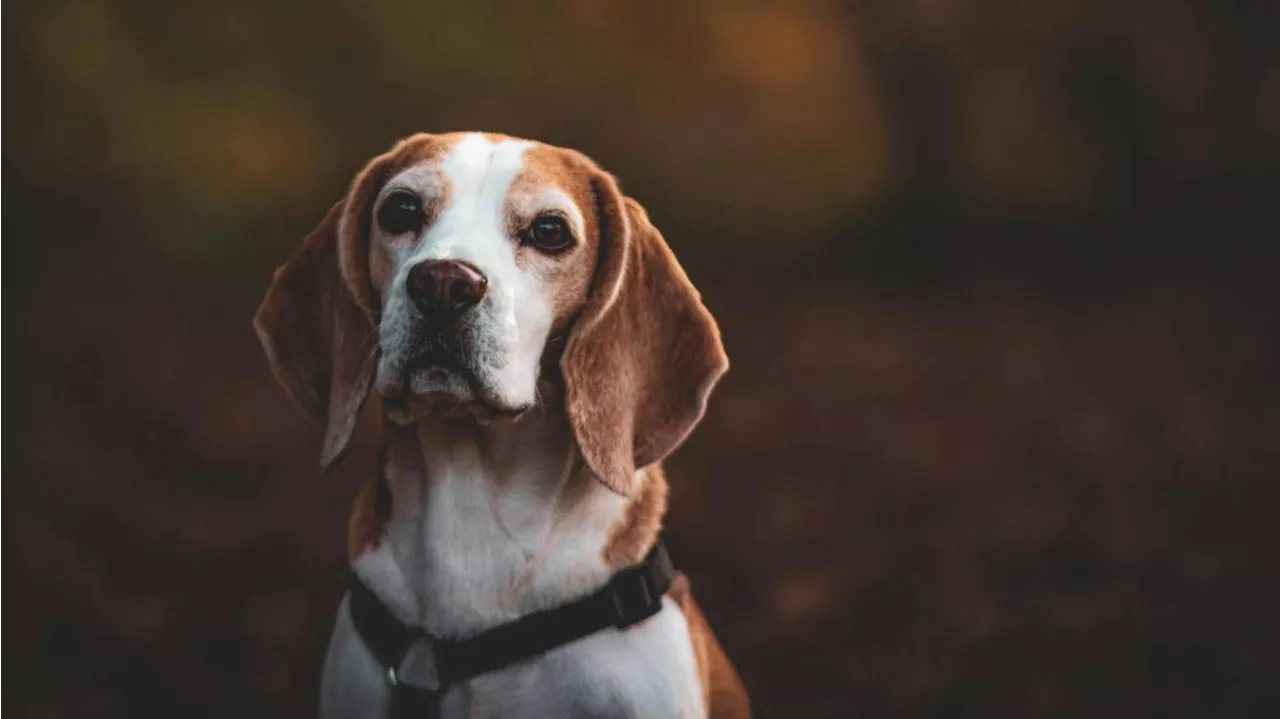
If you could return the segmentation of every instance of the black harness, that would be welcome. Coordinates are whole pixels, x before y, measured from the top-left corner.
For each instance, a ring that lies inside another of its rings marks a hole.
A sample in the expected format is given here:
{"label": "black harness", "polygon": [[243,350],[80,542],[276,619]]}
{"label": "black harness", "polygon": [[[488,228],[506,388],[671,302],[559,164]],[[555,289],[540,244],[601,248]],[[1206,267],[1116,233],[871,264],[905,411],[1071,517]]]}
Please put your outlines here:
{"label": "black harness", "polygon": [[[621,570],[600,591],[558,607],[536,612],[464,639],[436,638],[421,628],[403,624],[353,572],[350,578],[349,613],[360,637],[384,669],[392,693],[390,719],[421,719],[438,717],[441,698],[452,685],[538,655],[610,627],[625,628],[655,615],[662,608],[662,598],[675,578],[675,569],[661,538],[640,564]],[[398,674],[408,652],[421,640],[429,640],[438,684],[430,688],[401,682]]]}

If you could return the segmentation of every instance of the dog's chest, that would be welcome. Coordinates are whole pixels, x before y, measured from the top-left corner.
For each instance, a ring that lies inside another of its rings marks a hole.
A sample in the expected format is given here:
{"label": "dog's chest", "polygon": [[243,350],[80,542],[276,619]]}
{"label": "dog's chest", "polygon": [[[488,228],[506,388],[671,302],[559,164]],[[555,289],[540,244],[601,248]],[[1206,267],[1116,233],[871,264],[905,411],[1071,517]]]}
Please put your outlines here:
{"label": "dog's chest", "polygon": [[[412,469],[391,468],[397,475],[392,520],[380,545],[360,557],[354,567],[405,622],[423,627],[436,636],[464,637],[528,613],[558,605],[603,585],[615,571],[602,558],[611,528],[625,508],[625,500],[591,481],[568,500],[561,488],[523,475],[547,474],[536,467],[510,473],[499,480],[491,477],[483,463],[459,452],[432,472],[429,482]],[[560,503],[572,504],[572,511],[561,511]],[[557,458],[542,458],[541,464],[554,464]]]}
{"label": "dog's chest", "polygon": [[[574,501],[574,512],[549,512],[545,503],[564,499],[532,482],[507,481],[501,488],[480,478],[481,469],[455,456],[444,471],[433,472],[430,483],[400,474],[393,518],[381,543],[357,559],[353,568],[403,622],[423,627],[434,636],[466,637],[528,613],[562,604],[602,586],[614,572],[601,557],[610,529],[626,505],[623,499],[591,481]],[[668,598],[661,613],[625,630],[607,629],[519,664],[476,678],[448,690],[442,703],[441,717],[679,717],[704,715],[688,625],[682,612]],[[387,717],[385,674],[368,653],[345,611],[340,611],[326,664],[323,713],[328,716]]]}
{"label": "dog's chest", "polygon": [[459,718],[466,717],[688,717],[702,716],[700,693],[685,616],[668,600],[662,613],[624,631],[610,629],[548,653],[529,662],[476,679],[447,696],[442,716]]}
{"label": "dog's chest", "polygon": [[[440,716],[445,719],[573,717],[602,717],[635,719],[706,716],[685,617],[669,598],[659,614],[626,630],[606,630],[526,661],[449,688],[442,698]],[[346,600],[339,609],[324,668],[319,715],[331,719],[388,719],[391,696],[384,671],[370,654],[351,623]]]}

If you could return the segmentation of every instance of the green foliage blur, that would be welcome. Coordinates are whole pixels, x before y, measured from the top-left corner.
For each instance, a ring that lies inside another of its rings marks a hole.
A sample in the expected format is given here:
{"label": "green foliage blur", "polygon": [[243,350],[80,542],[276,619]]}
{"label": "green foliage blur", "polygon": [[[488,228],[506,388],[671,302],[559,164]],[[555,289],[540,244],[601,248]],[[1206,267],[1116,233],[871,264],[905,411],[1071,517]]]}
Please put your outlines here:
{"label": "green foliage blur", "polygon": [[482,128],[581,148],[617,174],[666,229],[679,253],[710,263],[723,256],[772,261],[806,257],[830,244],[876,246],[887,239],[858,236],[858,223],[943,194],[970,216],[1073,216],[1146,202],[1150,189],[1226,183],[1274,169],[1280,138],[1280,69],[1270,51],[1275,16],[1261,3],[1129,3],[1046,0],[1025,3],[811,2],[408,2],[169,2],[53,0],[6,6],[6,180],[92,195],[124,216],[140,251],[224,268],[257,267],[245,258],[280,257],[338,195],[366,159],[411,132]]}

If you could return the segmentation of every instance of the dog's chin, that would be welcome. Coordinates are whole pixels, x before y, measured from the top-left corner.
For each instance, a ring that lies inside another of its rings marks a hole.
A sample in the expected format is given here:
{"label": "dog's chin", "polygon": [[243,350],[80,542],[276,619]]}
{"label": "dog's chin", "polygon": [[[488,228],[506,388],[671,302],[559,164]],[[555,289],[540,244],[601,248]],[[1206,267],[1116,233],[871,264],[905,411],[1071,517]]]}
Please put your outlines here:
{"label": "dog's chin", "polygon": [[384,396],[384,411],[388,418],[399,424],[412,424],[429,418],[470,419],[484,423],[506,418],[519,417],[529,406],[508,406],[492,397],[471,373],[457,367],[425,366],[410,370],[407,374],[403,390],[394,397]]}

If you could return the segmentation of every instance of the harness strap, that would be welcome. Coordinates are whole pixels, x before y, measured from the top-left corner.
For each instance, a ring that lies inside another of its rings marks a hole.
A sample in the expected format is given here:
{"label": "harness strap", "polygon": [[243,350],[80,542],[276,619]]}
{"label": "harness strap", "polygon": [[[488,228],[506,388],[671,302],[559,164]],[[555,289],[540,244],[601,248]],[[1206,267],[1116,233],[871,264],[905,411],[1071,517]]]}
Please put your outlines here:
{"label": "harness strap", "polygon": [[[610,627],[625,628],[657,614],[662,606],[662,599],[674,579],[675,569],[661,537],[641,563],[619,571],[601,590],[563,605],[523,616],[471,637],[459,639],[433,637],[422,628],[404,625],[352,571],[350,575],[349,613],[359,635],[380,664],[385,668],[392,691],[391,719],[438,717],[440,699],[450,685],[515,664]],[[407,653],[419,640],[430,639],[439,687],[420,687],[401,682],[397,674]]]}

